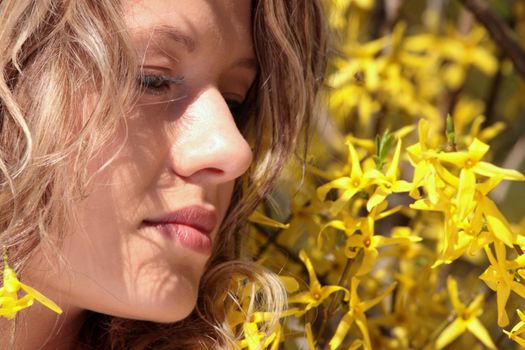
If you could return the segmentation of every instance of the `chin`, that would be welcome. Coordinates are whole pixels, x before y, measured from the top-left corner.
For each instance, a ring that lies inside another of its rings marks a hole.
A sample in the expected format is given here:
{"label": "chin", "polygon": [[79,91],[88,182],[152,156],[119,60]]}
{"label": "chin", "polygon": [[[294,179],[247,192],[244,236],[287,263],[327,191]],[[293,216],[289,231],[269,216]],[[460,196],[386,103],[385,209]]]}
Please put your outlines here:
{"label": "chin", "polygon": [[183,297],[173,300],[168,303],[163,303],[160,308],[156,308],[155,310],[150,310],[142,319],[147,319],[148,321],[160,323],[172,323],[180,321],[188,317],[195,308],[197,301],[197,293],[193,296],[184,295]]}
{"label": "chin", "polygon": [[155,322],[164,323],[171,323],[179,321],[189,316],[196,306],[198,295],[198,281],[192,281],[184,279],[178,279],[177,283],[171,285],[168,283],[163,286],[162,290],[155,293],[147,293],[142,295],[139,302],[134,305],[142,305],[141,312],[137,315],[139,319]]}
{"label": "chin", "polygon": [[116,302],[115,298],[97,298],[98,302],[85,305],[85,308],[101,313],[127,319],[147,321],[161,323],[171,323],[183,320],[193,311],[197,303],[199,282],[192,280],[173,276],[174,278],[170,280],[163,280],[163,283],[148,284],[145,280],[141,285],[140,282],[135,290],[125,292],[123,289],[121,295],[128,294],[125,299],[119,298],[121,302]]}
{"label": "chin", "polygon": [[93,310],[99,312],[110,315],[123,318],[135,320],[147,321],[159,323],[172,323],[180,321],[189,316],[196,306],[197,298],[196,292],[194,295],[177,295],[168,300],[154,299],[150,299],[142,301],[135,301],[126,309],[116,309]]}

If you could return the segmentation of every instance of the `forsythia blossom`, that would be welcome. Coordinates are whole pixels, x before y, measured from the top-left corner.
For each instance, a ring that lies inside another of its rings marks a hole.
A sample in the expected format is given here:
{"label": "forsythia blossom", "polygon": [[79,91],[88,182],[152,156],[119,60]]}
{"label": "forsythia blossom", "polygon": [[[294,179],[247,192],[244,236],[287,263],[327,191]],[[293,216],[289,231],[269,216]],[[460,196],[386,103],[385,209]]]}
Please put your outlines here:
{"label": "forsythia blossom", "polygon": [[[62,312],[61,308],[52,301],[31,287],[19,281],[13,269],[8,264],[7,250],[4,246],[3,251],[4,266],[3,275],[3,284],[0,288],[0,315],[8,319],[13,319],[20,310],[30,307],[33,303],[36,300],[46,307],[59,314],[63,313]],[[27,294],[20,298],[19,293],[20,289]]]}
{"label": "forsythia blossom", "polygon": [[[288,290],[289,308],[283,313],[279,334],[265,334],[260,317],[238,318],[236,325],[244,327],[243,347],[328,349],[436,349],[460,350],[467,348],[509,349],[518,346],[525,347],[525,315],[522,309],[515,310],[525,299],[525,222],[519,201],[524,194],[525,176],[515,169],[523,162],[524,139],[518,126],[523,124],[523,84],[511,62],[497,57],[496,53],[505,51],[472,16],[450,17],[446,2],[403,1],[403,6],[427,6],[421,18],[409,18],[397,7],[401,2],[385,2],[346,0],[325,0],[330,27],[338,32],[334,39],[337,55],[331,58],[326,83],[326,106],[302,168],[285,168],[286,179],[275,189],[262,212],[278,215],[278,220],[254,214],[251,218],[255,240],[246,250],[277,271],[284,270],[309,287],[299,290],[295,280],[282,280]],[[525,34],[525,5],[522,1],[498,2],[498,13],[512,13],[517,33]],[[506,140],[495,138],[510,126],[505,132]],[[494,10],[496,2],[491,2],[488,11]],[[514,149],[505,155],[505,147]]]}

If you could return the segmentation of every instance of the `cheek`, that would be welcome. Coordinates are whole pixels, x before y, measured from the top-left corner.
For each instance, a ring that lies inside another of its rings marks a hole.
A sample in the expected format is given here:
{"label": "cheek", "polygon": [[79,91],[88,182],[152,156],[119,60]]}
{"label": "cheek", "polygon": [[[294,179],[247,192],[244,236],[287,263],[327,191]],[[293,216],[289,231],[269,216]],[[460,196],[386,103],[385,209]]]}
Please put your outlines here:
{"label": "cheek", "polygon": [[97,157],[89,165],[88,198],[74,205],[75,216],[65,238],[63,254],[65,265],[56,276],[50,276],[49,281],[59,281],[47,287],[61,296],[62,301],[83,308],[123,317],[164,322],[172,322],[182,319],[193,309],[198,293],[198,286],[208,259],[178,247],[167,247],[162,237],[148,234],[139,229],[145,217],[170,208],[202,201],[213,204],[222,222],[230,203],[235,181],[191,183],[175,176],[167,164],[171,144],[168,135],[176,138],[177,130],[169,135],[162,120],[152,120],[140,115],[129,117],[127,127],[122,126],[109,144],[102,148]]}
{"label": "cheek", "polygon": [[221,220],[224,221],[227,209],[229,208],[232,198],[233,191],[235,182],[231,180],[231,182],[226,183],[219,187],[217,195],[216,202],[220,204],[218,206],[220,211]]}
{"label": "cheek", "polygon": [[[75,204],[74,208],[76,220],[75,224],[87,232],[120,231],[135,224],[136,218],[131,214],[137,211],[147,186],[145,182],[148,177],[147,167],[143,167],[140,159],[136,159],[137,155],[130,146],[128,142],[124,143],[124,137],[120,130],[112,142],[102,148],[94,159],[88,164],[88,171],[87,198]],[[145,169],[140,172],[140,168]]]}

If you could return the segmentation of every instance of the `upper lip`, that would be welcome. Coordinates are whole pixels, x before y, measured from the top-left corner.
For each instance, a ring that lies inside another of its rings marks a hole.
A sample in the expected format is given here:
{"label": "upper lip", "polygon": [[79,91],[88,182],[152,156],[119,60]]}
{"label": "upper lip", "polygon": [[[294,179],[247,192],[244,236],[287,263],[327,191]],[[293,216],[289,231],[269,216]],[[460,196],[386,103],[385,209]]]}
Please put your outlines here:
{"label": "upper lip", "polygon": [[190,226],[197,229],[208,235],[213,231],[217,223],[217,216],[214,210],[210,210],[198,205],[194,205],[166,213],[156,217],[143,220],[143,224],[150,225],[175,224]]}

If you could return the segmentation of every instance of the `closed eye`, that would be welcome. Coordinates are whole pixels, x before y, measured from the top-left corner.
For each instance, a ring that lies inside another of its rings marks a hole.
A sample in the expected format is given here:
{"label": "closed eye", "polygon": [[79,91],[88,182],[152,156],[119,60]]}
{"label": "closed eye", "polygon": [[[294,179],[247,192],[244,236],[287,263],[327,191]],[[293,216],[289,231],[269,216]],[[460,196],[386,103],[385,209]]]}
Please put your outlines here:
{"label": "closed eye", "polygon": [[172,77],[167,75],[155,74],[142,74],[138,77],[137,82],[140,88],[145,92],[154,95],[161,95],[169,93],[171,89],[172,85],[181,85],[184,80],[183,76]]}
{"label": "closed eye", "polygon": [[226,104],[227,104],[230,111],[238,128],[240,128],[244,123],[247,117],[247,115],[250,109],[247,103],[234,100],[225,100]]}

